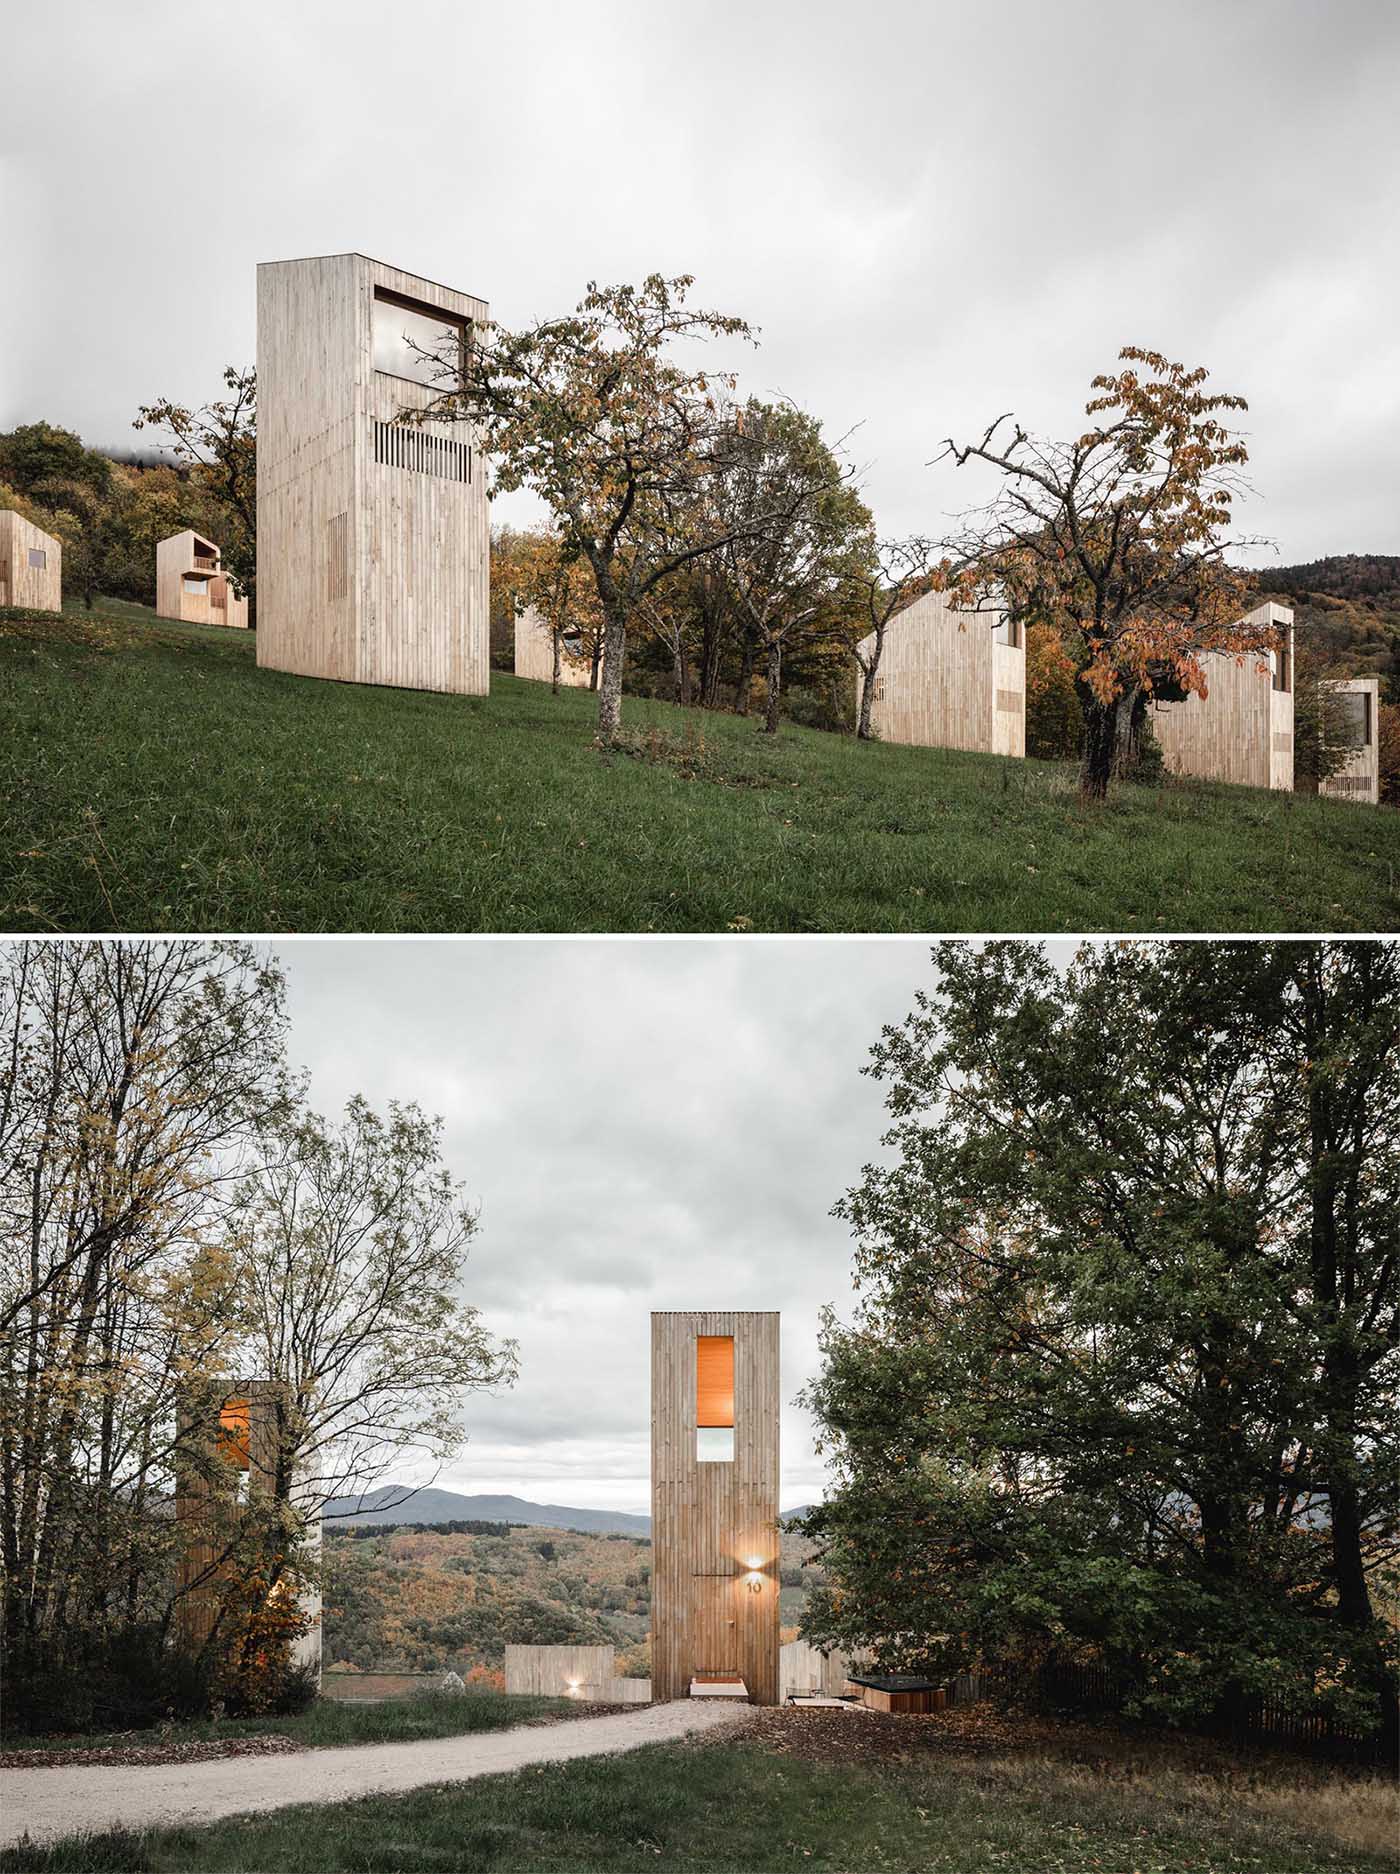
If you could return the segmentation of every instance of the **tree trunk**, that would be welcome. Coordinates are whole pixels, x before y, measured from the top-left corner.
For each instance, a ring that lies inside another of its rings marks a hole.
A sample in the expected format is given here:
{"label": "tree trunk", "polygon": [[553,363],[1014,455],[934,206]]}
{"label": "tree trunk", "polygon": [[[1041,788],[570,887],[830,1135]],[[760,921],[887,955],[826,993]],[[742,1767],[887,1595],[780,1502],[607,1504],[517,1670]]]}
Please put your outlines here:
{"label": "tree trunk", "polygon": [[552,693],[557,696],[560,690],[562,658],[562,645],[560,632],[556,629],[552,634]]}
{"label": "tree trunk", "polygon": [[615,740],[620,726],[622,685],[626,646],[626,618],[620,607],[616,607],[607,614],[604,633],[601,680],[598,692],[599,697],[597,739],[601,746],[610,747]]}
{"label": "tree trunk", "polygon": [[712,709],[718,706],[723,643],[719,606],[707,603],[703,616],[700,664],[700,703],[702,707]]}
{"label": "tree trunk", "polygon": [[764,732],[771,735],[777,733],[780,717],[781,679],[781,663],[782,653],[781,640],[775,636],[769,640],[766,658],[767,699]]}
{"label": "tree trunk", "polygon": [[883,647],[883,630],[877,629],[873,648],[868,666],[858,660],[860,675],[860,693],[856,731],[857,738],[864,740],[873,739],[871,719],[874,691]]}
{"label": "tree trunk", "polygon": [[1080,782],[1081,794],[1088,799],[1102,800],[1107,797],[1114,766],[1117,744],[1118,711],[1116,703],[1102,704],[1089,695],[1083,702],[1084,728],[1084,752]]}
{"label": "tree trunk", "polygon": [[675,686],[676,700],[681,707],[689,707],[691,702],[691,674],[683,635],[678,634],[673,655],[673,674]]}

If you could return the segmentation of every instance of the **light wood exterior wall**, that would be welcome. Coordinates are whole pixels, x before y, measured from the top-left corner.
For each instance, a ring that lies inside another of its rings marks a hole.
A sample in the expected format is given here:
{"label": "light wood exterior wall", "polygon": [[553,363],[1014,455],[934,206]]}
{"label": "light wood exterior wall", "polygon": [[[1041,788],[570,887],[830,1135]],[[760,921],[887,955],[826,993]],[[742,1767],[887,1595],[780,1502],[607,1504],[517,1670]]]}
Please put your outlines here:
{"label": "light wood exterior wall", "polygon": [[1156,705],[1151,720],[1168,769],[1181,775],[1291,791],[1294,777],[1293,612],[1269,601],[1248,614],[1244,623],[1269,623],[1285,638],[1290,688],[1286,691],[1273,690],[1273,672],[1279,653],[1209,653],[1203,661],[1207,674],[1207,695]]}
{"label": "light wood exterior wall", "polygon": [[845,1691],[850,1663],[849,1656],[838,1648],[826,1653],[802,1640],[783,1643],[780,1649],[780,1692],[784,1699],[794,1692],[839,1697]]}
{"label": "light wood exterior wall", "polygon": [[[248,624],[248,601],[236,595],[222,565],[220,547],[189,529],[156,544],[156,609],[159,616],[183,622],[206,623],[246,628]],[[190,590],[185,583],[187,575],[205,580],[204,590]]]}
{"label": "light wood exterior wall", "polygon": [[[552,681],[553,671],[552,631],[533,605],[517,615],[514,621],[514,672],[516,676],[537,680]],[[592,672],[591,657],[575,658],[566,649],[561,651],[560,686],[589,688]]]}
{"label": "light wood exterior wall", "polygon": [[506,1693],[516,1695],[571,1696],[594,1702],[616,1704],[648,1703],[651,1697],[650,1680],[618,1677],[615,1667],[614,1646],[526,1645],[508,1644],[505,1648],[504,1672]]}
{"label": "light wood exterior wall", "polygon": [[1340,692],[1369,697],[1368,721],[1369,731],[1368,742],[1352,751],[1346,764],[1338,773],[1320,784],[1319,792],[1325,795],[1348,800],[1357,804],[1379,804],[1379,737],[1378,733],[1379,679],[1372,677],[1338,682],[1330,686]]}
{"label": "light wood exterior wall", "polygon": [[[196,1650],[208,1637],[218,1610],[221,1544],[217,1537],[214,1512],[218,1499],[235,1495],[241,1471],[218,1453],[220,1413],[230,1400],[249,1402],[247,1487],[249,1495],[270,1493],[275,1488],[278,1457],[278,1408],[286,1390],[278,1381],[247,1379],[191,1388],[178,1412],[179,1449],[173,1509],[181,1537],[176,1577],[182,1593],[176,1605],[175,1630],[184,1647]],[[304,1587],[298,1605],[313,1623],[293,1647],[295,1661],[321,1670],[321,1590]],[[319,1512],[305,1515],[303,1534],[314,1560],[319,1561],[322,1532]]]}
{"label": "light wood exterior wall", "polygon": [[[0,509],[0,606],[57,612],[61,610],[62,566],[62,548],[59,540],[36,526],[12,509]],[[43,554],[45,564],[39,568],[30,564],[30,552]]]}
{"label": "light wood exterior wall", "polygon": [[[946,593],[929,592],[895,615],[887,627],[870,720],[878,739],[894,743],[954,748],[1023,758],[1025,751],[1025,635],[1019,645],[1004,644],[995,635],[1003,614],[988,610],[974,611],[952,606]],[[867,655],[874,639],[866,638],[860,647]]]}
{"label": "light wood exterior wall", "polygon": [[[416,302],[424,310],[484,323],[490,310],[485,302],[356,254],[260,264],[258,271],[258,664],[317,677],[455,693],[486,694],[489,688],[489,531],[486,477],[474,430],[467,424],[396,425],[401,411],[428,408],[434,394],[425,386],[373,369],[373,306],[376,287]],[[423,460],[422,437],[465,448],[468,481],[403,464]],[[391,462],[377,460],[376,425],[393,425]]]}
{"label": "light wood exterior wall", "polygon": [[[692,1677],[702,1672],[736,1672],[754,1703],[773,1704],[779,1700],[779,1315],[774,1312],[682,1312],[652,1314],[652,1691],[661,1702],[687,1697]],[[697,1460],[697,1337],[733,1335],[735,1361],[734,1453],[732,1463]],[[756,1572],[760,1585],[751,1592],[750,1577]]]}

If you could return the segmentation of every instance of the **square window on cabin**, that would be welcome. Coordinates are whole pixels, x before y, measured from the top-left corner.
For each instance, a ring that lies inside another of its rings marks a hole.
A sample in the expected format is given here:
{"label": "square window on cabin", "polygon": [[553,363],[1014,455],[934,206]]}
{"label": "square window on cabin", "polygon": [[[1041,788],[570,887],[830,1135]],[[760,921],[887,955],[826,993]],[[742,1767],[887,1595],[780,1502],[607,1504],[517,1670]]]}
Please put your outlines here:
{"label": "square window on cabin", "polygon": [[396,300],[376,289],[372,317],[372,368],[441,391],[452,387],[464,370],[469,323]]}
{"label": "square window on cabin", "polygon": [[40,569],[46,569],[47,559],[46,550],[30,548],[28,552],[28,563],[31,568]]}
{"label": "square window on cabin", "polygon": [[1020,622],[1003,616],[994,629],[993,635],[995,640],[1012,648],[1019,648],[1022,642]]}
{"label": "square window on cabin", "polygon": [[702,1336],[697,1336],[697,1432],[696,1455],[699,1462],[732,1462],[734,1457],[734,1344],[732,1336]]}
{"label": "square window on cabin", "polygon": [[207,589],[209,582],[207,578],[196,575],[183,575],[183,586],[186,591],[197,594],[203,594]]}

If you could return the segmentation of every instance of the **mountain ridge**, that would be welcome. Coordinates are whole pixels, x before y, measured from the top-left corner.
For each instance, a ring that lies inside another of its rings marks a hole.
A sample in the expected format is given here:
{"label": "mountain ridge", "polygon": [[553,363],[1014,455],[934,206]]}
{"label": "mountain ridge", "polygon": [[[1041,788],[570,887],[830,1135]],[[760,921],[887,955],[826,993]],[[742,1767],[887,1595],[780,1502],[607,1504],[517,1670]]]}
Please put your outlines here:
{"label": "mountain ridge", "polygon": [[[355,1497],[336,1498],[325,1504],[324,1517],[340,1526],[416,1523],[427,1525],[457,1521],[507,1522],[532,1527],[564,1529],[586,1534],[621,1534],[649,1538],[652,1529],[650,1515],[535,1502],[512,1495],[486,1493],[468,1494],[427,1486],[417,1488],[389,1483]],[[810,1504],[779,1512],[784,1519],[807,1514]]]}

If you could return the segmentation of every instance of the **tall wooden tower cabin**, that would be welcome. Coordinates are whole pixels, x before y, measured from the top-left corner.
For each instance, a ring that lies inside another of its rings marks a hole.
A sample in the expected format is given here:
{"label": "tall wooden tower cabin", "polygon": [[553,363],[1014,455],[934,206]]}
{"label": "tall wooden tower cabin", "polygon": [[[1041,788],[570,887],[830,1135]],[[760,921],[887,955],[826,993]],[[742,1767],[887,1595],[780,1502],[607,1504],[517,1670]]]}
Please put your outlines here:
{"label": "tall wooden tower cabin", "polygon": [[352,253],[258,265],[258,664],[303,675],[453,693],[484,694],[489,690],[489,532],[486,479],[474,431],[467,423],[415,423],[411,412],[427,409],[448,383],[429,358],[445,357],[464,370],[475,326],[489,317],[485,301]]}
{"label": "tall wooden tower cabin", "polygon": [[[182,1643],[193,1652],[207,1639],[218,1611],[230,1512],[259,1494],[270,1494],[276,1489],[279,1442],[279,1410],[287,1394],[280,1382],[251,1378],[192,1386],[181,1403],[174,1511],[180,1535],[176,1629]],[[321,1594],[305,1588],[298,1603],[312,1623],[292,1648],[295,1661],[321,1669]],[[314,1553],[321,1547],[321,1520],[318,1506],[304,1513],[303,1540]],[[297,1493],[293,1482],[290,1497],[295,1504]]]}
{"label": "tall wooden tower cabin", "polygon": [[746,1696],[756,1704],[775,1704],[779,1698],[779,1315],[775,1312],[660,1312],[652,1314],[652,1693],[657,1701],[712,1695]]}

